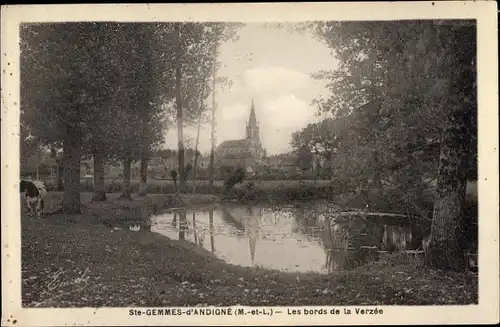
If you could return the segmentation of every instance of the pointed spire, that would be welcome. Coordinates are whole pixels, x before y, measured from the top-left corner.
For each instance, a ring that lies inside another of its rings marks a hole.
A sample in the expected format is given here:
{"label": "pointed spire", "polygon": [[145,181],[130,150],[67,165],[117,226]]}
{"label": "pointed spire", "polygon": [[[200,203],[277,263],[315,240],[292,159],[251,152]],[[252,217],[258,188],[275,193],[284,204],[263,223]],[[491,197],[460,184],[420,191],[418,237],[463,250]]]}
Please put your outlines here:
{"label": "pointed spire", "polygon": [[247,220],[245,228],[249,241],[250,253],[252,266],[253,264],[254,266],[254,262],[256,246],[258,235],[259,225],[259,221],[257,216],[253,214],[253,213],[251,208],[247,208],[249,216]]}
{"label": "pointed spire", "polygon": [[254,265],[254,261],[256,245],[256,235],[251,235],[249,238],[250,251],[251,257],[251,261],[252,265]]}
{"label": "pointed spire", "polygon": [[257,126],[257,122],[256,117],[254,105],[254,100],[252,99],[251,109],[250,114],[249,121],[248,123],[250,127],[255,127]]}

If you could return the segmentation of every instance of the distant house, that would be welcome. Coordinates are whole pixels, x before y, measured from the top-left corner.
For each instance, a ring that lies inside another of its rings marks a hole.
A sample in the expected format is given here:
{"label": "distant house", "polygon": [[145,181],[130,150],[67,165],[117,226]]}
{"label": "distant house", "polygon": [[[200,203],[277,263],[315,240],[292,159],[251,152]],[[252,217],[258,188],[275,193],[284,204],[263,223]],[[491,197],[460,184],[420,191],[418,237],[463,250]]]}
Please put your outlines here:
{"label": "distant house", "polygon": [[167,177],[169,172],[168,173],[167,166],[165,160],[161,157],[154,157],[149,160],[148,167],[148,174],[150,174],[152,178],[165,178]]}
{"label": "distant house", "polygon": [[148,165],[148,169],[153,171],[156,170],[166,170],[166,164],[165,160],[161,157],[154,157],[150,159]]}
{"label": "distant house", "polygon": [[295,154],[291,153],[284,153],[286,154],[281,154],[277,155],[269,156],[267,163],[270,169],[274,170],[289,171],[296,171],[301,169],[297,166],[297,157]]}
{"label": "distant house", "polygon": [[[80,162],[80,174],[81,178],[89,179],[93,177],[94,173],[94,162],[93,158],[82,158]],[[105,163],[104,168],[104,173],[105,177],[112,178],[112,179],[117,178],[122,176],[123,172],[123,164],[119,163]],[[133,174],[135,165],[132,165],[131,170]]]}
{"label": "distant house", "polygon": [[[152,158],[149,162],[148,169],[151,173],[153,178],[170,178],[170,172],[173,170],[178,170],[178,158],[176,152],[173,151],[169,153],[168,157],[158,156]],[[197,172],[200,173],[207,168],[208,168],[209,164],[210,158],[205,156],[199,155],[197,161]],[[185,166],[189,165],[194,166],[195,155],[194,151],[189,149],[185,153]],[[200,176],[199,174],[196,175]]]}
{"label": "distant house", "polygon": [[246,173],[251,176],[255,175],[255,171],[253,170],[251,166],[247,166],[249,167],[246,167]]}
{"label": "distant house", "polygon": [[210,157],[203,156],[198,158],[198,168],[201,169],[208,169],[208,168],[210,164]]}
{"label": "distant house", "polygon": [[246,128],[246,136],[244,139],[234,140],[228,140],[221,143],[216,150],[216,158],[215,165],[221,167],[227,167],[240,165],[244,167],[253,167],[253,169],[260,165],[264,164],[266,155],[266,150],[262,148],[259,135],[259,125],[256,118],[254,102],[252,101],[249,119]]}
{"label": "distant house", "polygon": [[[62,155],[58,153],[55,158],[46,148],[38,151],[34,151],[27,154],[21,155],[21,175],[26,177],[37,178],[37,173],[39,178],[49,179],[56,179],[60,162]],[[177,170],[178,160],[176,153],[169,158],[155,157],[151,158],[148,164],[148,170],[151,174],[163,176],[169,173],[173,169]],[[111,163],[107,162],[104,167],[104,174],[106,178],[116,179],[123,177],[123,162]],[[83,179],[91,179],[94,175],[94,163],[93,158],[84,157],[80,161],[80,177]],[[138,178],[140,173],[140,161],[134,161],[131,166],[131,178]],[[200,156],[198,159],[198,169],[208,168],[209,163],[209,158]],[[185,158],[185,164],[194,164],[194,157],[191,153],[187,152]]]}
{"label": "distant house", "polygon": [[81,177],[90,176],[91,176],[94,174],[94,170],[93,159],[82,159],[80,162],[80,173]]}
{"label": "distant house", "polygon": [[57,159],[60,159],[60,155],[53,157],[50,151],[44,148],[38,150],[27,153],[21,153],[20,164],[20,170],[21,176],[25,177],[40,178],[40,179],[53,178],[57,176],[58,164]]}
{"label": "distant house", "polygon": [[[177,170],[178,168],[178,159],[177,154],[167,158],[162,158],[163,162],[163,164],[169,171],[172,170]],[[197,163],[198,167],[204,168],[208,167],[209,158],[206,158],[202,156],[198,156],[198,160]],[[194,165],[195,155],[190,153],[186,152],[184,158],[185,165],[189,164]]]}

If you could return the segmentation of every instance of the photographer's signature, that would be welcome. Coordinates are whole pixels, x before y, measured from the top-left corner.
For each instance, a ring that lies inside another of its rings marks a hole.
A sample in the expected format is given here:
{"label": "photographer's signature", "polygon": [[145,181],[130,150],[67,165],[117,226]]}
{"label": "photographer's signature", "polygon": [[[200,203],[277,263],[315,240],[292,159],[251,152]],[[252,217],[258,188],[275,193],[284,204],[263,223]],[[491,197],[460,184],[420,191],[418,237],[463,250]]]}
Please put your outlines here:
{"label": "photographer's signature", "polygon": [[50,291],[59,288],[71,285],[75,285],[80,284],[87,283],[90,277],[89,275],[90,271],[87,267],[81,275],[71,280],[63,281],[64,276],[64,272],[62,268],[61,268],[53,275],[52,276],[50,281],[48,285],[48,290]]}

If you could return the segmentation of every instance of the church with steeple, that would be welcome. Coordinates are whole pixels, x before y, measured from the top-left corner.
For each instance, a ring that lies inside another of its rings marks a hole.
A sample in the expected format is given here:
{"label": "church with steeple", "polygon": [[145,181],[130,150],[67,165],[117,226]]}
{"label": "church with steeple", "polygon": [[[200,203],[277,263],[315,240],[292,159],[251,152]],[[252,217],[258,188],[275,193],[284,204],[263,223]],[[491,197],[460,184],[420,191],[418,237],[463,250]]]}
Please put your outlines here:
{"label": "church with steeple", "polygon": [[249,167],[255,171],[256,166],[263,164],[267,152],[262,147],[260,139],[259,124],[256,117],[254,102],[252,99],[249,117],[246,126],[246,133],[244,139],[234,140],[228,140],[221,143],[216,150],[216,162],[217,166],[235,166],[240,165],[248,169]]}

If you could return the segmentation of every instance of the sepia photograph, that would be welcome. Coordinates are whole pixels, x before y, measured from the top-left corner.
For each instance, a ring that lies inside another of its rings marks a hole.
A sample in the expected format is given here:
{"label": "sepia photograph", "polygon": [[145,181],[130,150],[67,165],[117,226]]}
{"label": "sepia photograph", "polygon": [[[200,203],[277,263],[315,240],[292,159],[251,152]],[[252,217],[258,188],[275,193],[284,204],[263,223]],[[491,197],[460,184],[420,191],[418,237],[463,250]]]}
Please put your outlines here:
{"label": "sepia photograph", "polygon": [[[2,302],[12,308],[2,312],[2,325],[70,324],[185,324],[233,323],[310,324],[317,320],[324,323],[398,322],[399,310],[456,310],[469,317],[461,322],[498,322],[498,72],[485,59],[497,62],[497,34],[480,40],[479,13],[492,13],[486,21],[496,23],[496,6],[468,2],[471,15],[412,17],[411,5],[399,4],[397,17],[370,19],[368,3],[359,19],[308,15],[298,18],[300,4],[290,5],[290,13],[279,16],[287,4],[249,4],[246,16],[242,5],[159,5],[148,9],[149,17],[134,17],[133,8],[86,5],[89,10],[125,14],[78,19],[78,5],[66,6],[74,18],[37,21],[35,14],[17,17],[13,28],[3,28],[13,6],[2,7],[2,164],[2,191],[2,250],[2,284],[16,292],[2,291]],[[431,14],[433,5],[444,15],[446,4],[416,3]],[[109,314],[99,322],[95,314],[107,308],[122,308]],[[18,48],[7,57],[7,33]],[[416,313],[409,313],[416,323],[434,320]],[[173,14],[161,16],[171,6],[184,15],[173,19]],[[43,315],[57,315],[61,309],[72,309],[51,320]],[[53,6],[27,6],[41,12]],[[238,15],[222,14],[222,8],[231,9]],[[206,12],[197,19],[194,8]],[[86,307],[85,318],[75,318]]]}

